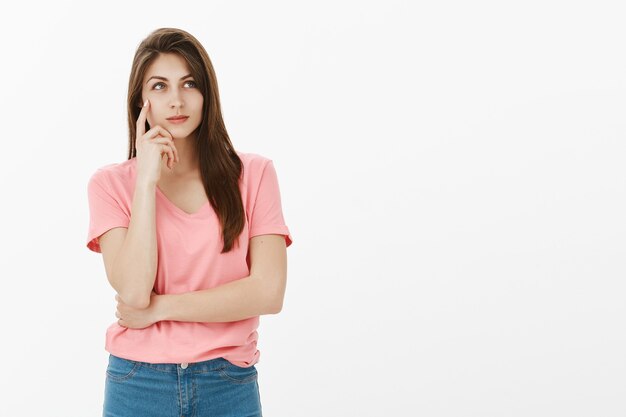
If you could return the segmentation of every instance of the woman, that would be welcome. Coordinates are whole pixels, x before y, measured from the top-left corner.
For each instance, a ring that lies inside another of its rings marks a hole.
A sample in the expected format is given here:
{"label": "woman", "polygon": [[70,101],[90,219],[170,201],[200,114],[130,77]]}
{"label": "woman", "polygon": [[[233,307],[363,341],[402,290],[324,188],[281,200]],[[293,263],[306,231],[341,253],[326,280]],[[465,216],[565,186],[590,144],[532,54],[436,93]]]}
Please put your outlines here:
{"label": "woman", "polygon": [[127,161],[102,166],[91,176],[88,186],[90,217],[87,248],[103,255],[107,279],[116,292],[118,321],[109,326],[106,333],[105,350],[109,352],[103,409],[103,416],[262,416],[256,366],[261,354],[257,348],[259,315],[279,313],[286,285],[286,248],[293,242],[282,213],[279,186],[272,160],[257,154],[235,151],[223,123],[215,74],[206,50],[192,35],[180,29],[162,28],[151,33],[138,47],[132,65],[128,94],[129,149]]}

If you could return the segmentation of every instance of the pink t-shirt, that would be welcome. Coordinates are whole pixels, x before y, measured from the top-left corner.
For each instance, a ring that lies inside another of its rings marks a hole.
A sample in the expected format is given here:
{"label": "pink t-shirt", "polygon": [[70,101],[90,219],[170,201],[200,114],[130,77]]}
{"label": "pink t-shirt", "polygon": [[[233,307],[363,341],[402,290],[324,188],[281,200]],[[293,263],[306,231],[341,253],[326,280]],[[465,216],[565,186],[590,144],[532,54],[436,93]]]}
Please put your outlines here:
{"label": "pink t-shirt", "polygon": [[[222,247],[221,229],[216,213],[208,201],[197,213],[189,214],[173,204],[157,186],[155,199],[158,263],[154,289],[159,294],[176,294],[212,288],[248,276],[250,269],[248,252],[249,238],[265,234],[280,234],[285,236],[287,246],[291,246],[292,238],[283,218],[278,180],[272,160],[257,154],[236,151],[243,163],[243,180],[240,187],[245,213],[245,226],[239,238],[239,247],[236,243],[230,253],[220,254]],[[257,348],[259,316],[232,322],[203,322],[161,321],[143,329],[132,329],[121,326],[116,321],[106,329],[105,351],[126,359],[154,363],[193,363],[221,357],[241,367],[250,367],[259,361],[260,352]],[[88,182],[88,195],[90,218],[86,247],[101,254],[98,238],[105,232],[115,227],[129,227],[136,175],[136,157],[123,162],[106,165],[96,170]]]}

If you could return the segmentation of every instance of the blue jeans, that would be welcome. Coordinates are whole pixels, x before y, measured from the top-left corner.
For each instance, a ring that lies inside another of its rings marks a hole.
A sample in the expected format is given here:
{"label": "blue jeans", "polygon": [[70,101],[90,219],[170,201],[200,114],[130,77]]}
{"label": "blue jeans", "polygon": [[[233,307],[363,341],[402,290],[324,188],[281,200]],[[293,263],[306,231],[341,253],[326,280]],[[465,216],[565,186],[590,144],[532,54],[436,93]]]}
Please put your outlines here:
{"label": "blue jeans", "polygon": [[162,417],[262,417],[256,366],[242,367],[233,364],[221,357],[201,362],[177,364],[173,363],[151,363],[129,360],[109,354],[109,360],[106,372],[105,391],[103,409],[103,417]]}

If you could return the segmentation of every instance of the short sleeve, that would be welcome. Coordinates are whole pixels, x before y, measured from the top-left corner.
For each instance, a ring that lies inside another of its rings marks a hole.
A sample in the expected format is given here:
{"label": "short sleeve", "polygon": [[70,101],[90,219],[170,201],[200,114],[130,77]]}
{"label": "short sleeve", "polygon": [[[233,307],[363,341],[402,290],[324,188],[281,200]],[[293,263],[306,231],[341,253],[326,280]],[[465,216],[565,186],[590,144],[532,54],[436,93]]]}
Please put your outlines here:
{"label": "short sleeve", "polygon": [[89,223],[87,241],[87,248],[95,252],[101,253],[99,241],[99,237],[110,229],[117,227],[128,227],[130,219],[112,192],[104,171],[98,170],[88,181]]}
{"label": "short sleeve", "polygon": [[249,237],[266,234],[280,234],[285,236],[287,248],[292,244],[292,238],[289,230],[285,223],[282,211],[281,199],[277,175],[272,161],[270,160],[266,163],[262,172],[250,220],[250,228]]}

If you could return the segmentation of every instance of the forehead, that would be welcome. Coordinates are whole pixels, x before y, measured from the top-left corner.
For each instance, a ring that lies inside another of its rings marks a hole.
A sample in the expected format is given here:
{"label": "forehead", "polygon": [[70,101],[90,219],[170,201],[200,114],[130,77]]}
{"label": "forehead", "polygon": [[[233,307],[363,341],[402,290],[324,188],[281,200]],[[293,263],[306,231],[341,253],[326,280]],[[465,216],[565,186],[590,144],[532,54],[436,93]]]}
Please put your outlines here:
{"label": "forehead", "polygon": [[148,67],[144,76],[144,80],[154,75],[157,75],[165,77],[169,79],[177,79],[191,72],[187,62],[180,55],[173,53],[161,53]]}

